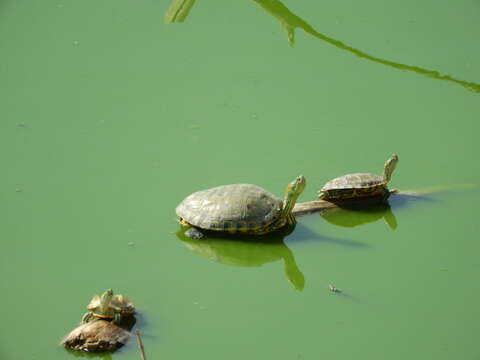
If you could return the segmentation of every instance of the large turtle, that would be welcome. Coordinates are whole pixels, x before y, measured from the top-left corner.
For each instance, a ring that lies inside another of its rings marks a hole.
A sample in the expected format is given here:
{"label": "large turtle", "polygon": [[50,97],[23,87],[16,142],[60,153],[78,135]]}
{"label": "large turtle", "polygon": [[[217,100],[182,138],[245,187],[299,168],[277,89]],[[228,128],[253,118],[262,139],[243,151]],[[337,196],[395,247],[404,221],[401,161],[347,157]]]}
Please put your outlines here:
{"label": "large turtle", "polygon": [[334,179],[326,183],[319,192],[319,199],[331,201],[365,197],[380,196],[384,199],[387,199],[391,192],[387,189],[387,185],[398,162],[398,156],[394,153],[385,163],[383,176],[380,176],[369,173],[358,173],[345,175]]}
{"label": "large turtle", "polygon": [[306,185],[306,179],[300,175],[286,187],[284,201],[258,186],[250,184],[236,184],[221,186],[193,193],[184,199],[176,208],[176,213],[180,218],[180,223],[185,226],[192,226],[184,235],[193,238],[199,238],[204,237],[200,229],[233,233],[247,233],[260,235],[272,232],[288,224],[295,224],[295,219],[291,212],[297,199]]}
{"label": "large turtle", "polygon": [[82,319],[82,323],[86,323],[96,318],[99,319],[113,320],[116,324],[121,323],[122,317],[132,315],[135,313],[135,308],[131,301],[122,295],[116,294],[114,296],[112,289],[108,289],[100,296],[96,295],[93,297],[87,307],[89,311],[85,313]]}

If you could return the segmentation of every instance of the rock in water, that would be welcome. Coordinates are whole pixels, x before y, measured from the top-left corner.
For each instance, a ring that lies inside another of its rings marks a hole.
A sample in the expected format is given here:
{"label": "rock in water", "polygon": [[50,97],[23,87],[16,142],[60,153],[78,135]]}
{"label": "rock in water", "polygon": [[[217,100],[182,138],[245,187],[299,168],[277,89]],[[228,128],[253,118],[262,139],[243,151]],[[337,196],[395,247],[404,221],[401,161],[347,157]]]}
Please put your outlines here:
{"label": "rock in water", "polygon": [[112,322],[103,320],[95,320],[79,326],[73,330],[60,343],[70,349],[91,352],[97,352],[112,351],[124,346],[130,337],[130,332],[116,325]]}

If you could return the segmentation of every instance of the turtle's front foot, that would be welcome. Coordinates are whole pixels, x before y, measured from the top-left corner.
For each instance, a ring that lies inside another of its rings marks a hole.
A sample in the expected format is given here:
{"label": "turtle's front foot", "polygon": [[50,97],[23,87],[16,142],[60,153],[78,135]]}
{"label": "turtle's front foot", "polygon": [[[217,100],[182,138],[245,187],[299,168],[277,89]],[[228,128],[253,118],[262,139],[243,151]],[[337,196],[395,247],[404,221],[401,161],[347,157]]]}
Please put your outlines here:
{"label": "turtle's front foot", "polygon": [[295,225],[296,223],[296,219],[294,215],[293,214],[289,214],[287,218],[287,224],[290,225]]}
{"label": "turtle's front foot", "polygon": [[392,190],[384,189],[382,192],[381,196],[382,200],[384,203],[388,203],[388,198],[389,198],[391,194],[393,194],[397,192],[396,190]]}
{"label": "turtle's front foot", "polygon": [[119,323],[120,325],[121,319],[122,319],[121,314],[116,312],[114,315],[113,322],[113,323],[118,325]]}
{"label": "turtle's front foot", "polygon": [[191,227],[191,228],[186,231],[185,231],[184,235],[192,239],[200,239],[205,237],[205,236],[199,229],[195,227]]}
{"label": "turtle's front foot", "polygon": [[85,324],[89,322],[92,319],[93,315],[91,312],[88,312],[84,314],[81,321],[81,324]]}

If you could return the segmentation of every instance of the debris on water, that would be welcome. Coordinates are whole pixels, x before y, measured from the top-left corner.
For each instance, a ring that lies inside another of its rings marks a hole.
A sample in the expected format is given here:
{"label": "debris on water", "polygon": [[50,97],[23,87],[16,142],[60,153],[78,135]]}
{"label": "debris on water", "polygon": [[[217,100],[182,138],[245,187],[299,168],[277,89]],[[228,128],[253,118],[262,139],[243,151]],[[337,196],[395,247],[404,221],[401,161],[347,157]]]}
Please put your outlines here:
{"label": "debris on water", "polygon": [[19,122],[15,125],[17,125],[17,127],[23,127],[21,128],[27,127],[27,124],[23,122]]}
{"label": "debris on water", "polygon": [[141,360],[146,360],[144,345],[143,344],[140,333],[140,330],[137,328],[135,332],[137,337],[137,341],[138,347],[140,352]]}
{"label": "debris on water", "polygon": [[62,340],[61,344],[70,349],[79,351],[94,352],[98,352],[113,351],[121,347],[126,344],[130,337],[130,332],[114,324],[113,322],[99,319],[79,326],[73,330]]}
{"label": "debris on water", "polygon": [[205,310],[208,308],[204,305],[203,305],[196,301],[194,301],[193,304],[197,306],[199,310]]}
{"label": "debris on water", "polygon": [[336,287],[334,286],[336,285],[330,284],[329,285],[329,290],[332,292],[337,293],[341,293],[342,291]]}

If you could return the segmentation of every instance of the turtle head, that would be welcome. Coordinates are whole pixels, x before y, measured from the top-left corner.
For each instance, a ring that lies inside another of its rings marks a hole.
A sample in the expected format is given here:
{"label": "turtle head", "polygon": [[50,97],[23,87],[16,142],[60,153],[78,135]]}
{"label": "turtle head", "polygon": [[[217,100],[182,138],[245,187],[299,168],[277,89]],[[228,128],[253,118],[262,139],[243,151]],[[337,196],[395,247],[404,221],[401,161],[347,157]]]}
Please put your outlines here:
{"label": "turtle head", "polygon": [[392,174],[399,160],[397,155],[395,154],[394,154],[385,162],[384,167],[384,172],[383,176],[385,183],[388,183],[390,181],[391,177]]}
{"label": "turtle head", "polygon": [[103,308],[108,306],[113,296],[113,290],[111,289],[107,289],[100,297],[100,306]]}
{"label": "turtle head", "polygon": [[304,176],[300,175],[288,185],[285,191],[284,201],[283,206],[283,216],[288,216],[291,212],[299,196],[303,191],[306,185],[306,180]]}

